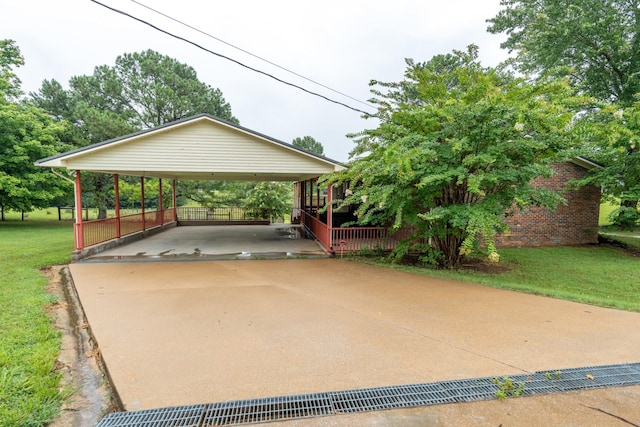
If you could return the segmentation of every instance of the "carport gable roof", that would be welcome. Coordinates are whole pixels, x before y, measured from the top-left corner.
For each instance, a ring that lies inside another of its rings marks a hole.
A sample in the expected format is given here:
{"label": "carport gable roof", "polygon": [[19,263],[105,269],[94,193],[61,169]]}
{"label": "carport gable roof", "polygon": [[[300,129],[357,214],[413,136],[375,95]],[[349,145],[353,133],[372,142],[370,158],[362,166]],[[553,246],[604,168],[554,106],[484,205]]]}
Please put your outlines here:
{"label": "carport gable roof", "polygon": [[150,129],[91,145],[37,161],[37,166],[137,176],[145,176],[172,179],[277,181],[300,181],[343,169],[343,164],[326,157],[317,155],[265,135],[206,114],[201,114]]}

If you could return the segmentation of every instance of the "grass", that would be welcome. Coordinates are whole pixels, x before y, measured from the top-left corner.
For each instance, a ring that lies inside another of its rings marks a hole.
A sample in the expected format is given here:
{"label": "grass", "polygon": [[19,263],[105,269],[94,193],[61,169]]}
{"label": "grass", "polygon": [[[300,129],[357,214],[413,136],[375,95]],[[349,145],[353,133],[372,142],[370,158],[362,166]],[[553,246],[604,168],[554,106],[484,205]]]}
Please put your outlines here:
{"label": "grass", "polygon": [[60,376],[56,370],[56,360],[60,347],[60,333],[53,326],[46,308],[57,301],[46,291],[47,281],[39,269],[49,266],[68,263],[73,246],[72,224],[68,222],[30,220],[25,222],[9,220],[0,223],[0,300],[2,307],[0,314],[0,425],[7,427],[44,426],[58,415],[62,403],[69,390],[60,390]]}
{"label": "grass", "polygon": [[611,224],[609,217],[612,212],[620,207],[619,203],[604,202],[600,204],[599,217],[599,226],[606,226]]}
{"label": "grass", "polygon": [[[476,283],[494,287],[600,306],[632,311],[640,311],[640,258],[633,256],[619,248],[609,245],[594,246],[504,249],[500,250],[501,257],[500,264],[506,267],[504,271],[497,273],[474,271],[469,269],[445,270],[396,265],[395,268],[445,278]],[[639,244],[638,239],[627,238]]]}

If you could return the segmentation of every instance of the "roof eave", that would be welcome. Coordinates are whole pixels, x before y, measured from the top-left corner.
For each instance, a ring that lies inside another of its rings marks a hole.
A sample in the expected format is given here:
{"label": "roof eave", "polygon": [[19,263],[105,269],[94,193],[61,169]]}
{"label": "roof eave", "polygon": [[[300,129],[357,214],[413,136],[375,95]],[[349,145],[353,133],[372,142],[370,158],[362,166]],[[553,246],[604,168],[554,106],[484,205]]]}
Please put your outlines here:
{"label": "roof eave", "polygon": [[597,163],[587,158],[580,156],[576,156],[569,160],[570,162],[589,170],[598,168],[601,169],[603,168],[603,165]]}

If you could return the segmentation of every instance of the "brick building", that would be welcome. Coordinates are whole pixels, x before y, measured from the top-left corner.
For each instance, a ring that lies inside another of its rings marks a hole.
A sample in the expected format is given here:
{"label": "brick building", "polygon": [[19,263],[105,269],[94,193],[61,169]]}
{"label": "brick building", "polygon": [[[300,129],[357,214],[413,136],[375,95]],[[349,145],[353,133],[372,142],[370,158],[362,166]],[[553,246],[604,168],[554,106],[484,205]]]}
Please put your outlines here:
{"label": "brick building", "polygon": [[545,186],[556,191],[560,191],[566,200],[566,204],[560,204],[554,212],[546,208],[531,206],[505,219],[509,227],[509,232],[503,235],[496,236],[496,247],[521,247],[544,246],[575,245],[597,243],[600,199],[600,189],[594,186],[588,186],[575,190],[565,190],[569,181],[584,177],[590,169],[599,166],[583,158],[577,157],[568,162],[558,163],[553,166],[555,173],[548,179],[539,178],[534,181],[534,185]]}

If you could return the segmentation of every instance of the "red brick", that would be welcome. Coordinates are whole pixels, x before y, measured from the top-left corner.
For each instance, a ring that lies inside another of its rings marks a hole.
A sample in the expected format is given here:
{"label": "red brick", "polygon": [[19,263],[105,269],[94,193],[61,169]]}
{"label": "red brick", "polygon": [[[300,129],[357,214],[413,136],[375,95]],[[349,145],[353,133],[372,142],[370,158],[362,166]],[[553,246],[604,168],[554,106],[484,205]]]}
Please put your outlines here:
{"label": "red brick", "polygon": [[588,171],[581,166],[567,162],[553,165],[554,173],[550,179],[537,178],[532,184],[537,185],[542,185],[561,193],[566,200],[567,205],[559,205],[555,211],[546,208],[530,206],[521,211],[505,218],[510,230],[505,234],[496,236],[496,247],[521,247],[544,246],[575,245],[589,244],[598,242],[598,228],[600,197],[600,189],[594,186],[588,186],[575,190],[567,190],[567,185],[570,180],[584,177]]}

